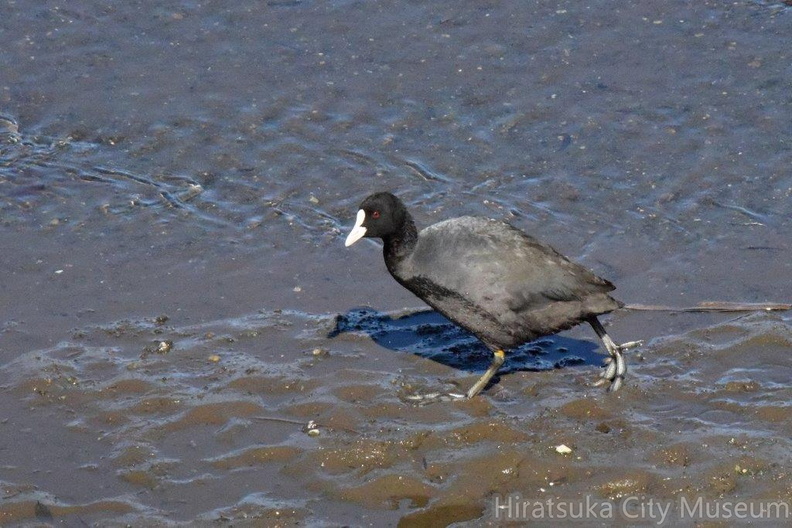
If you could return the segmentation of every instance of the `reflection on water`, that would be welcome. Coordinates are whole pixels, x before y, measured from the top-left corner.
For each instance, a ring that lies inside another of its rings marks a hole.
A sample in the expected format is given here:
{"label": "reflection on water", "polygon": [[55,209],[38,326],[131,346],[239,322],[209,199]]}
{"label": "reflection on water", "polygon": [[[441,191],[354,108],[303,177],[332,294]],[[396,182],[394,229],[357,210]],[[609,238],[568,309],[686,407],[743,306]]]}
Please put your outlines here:
{"label": "reflection on water", "polygon": [[[490,359],[478,341],[432,312],[405,310],[419,303],[388,276],[375,242],[345,252],[342,239],[360,200],[377,188],[391,190],[403,197],[420,225],[467,213],[502,218],[536,235],[617,284],[617,298],[629,303],[688,306],[703,300],[788,302],[790,196],[792,192],[788,74],[789,7],[767,2],[727,4],[496,4],[346,2],[244,2],[223,6],[208,3],[95,5],[91,2],[0,5],[2,74],[0,89],[0,367],[3,371],[0,464],[1,522],[121,525],[199,520],[218,523],[395,525],[493,522],[493,494],[572,500],[589,494],[609,500],[634,494],[668,501],[682,495],[741,500],[772,498],[792,501],[789,465],[790,340],[788,319],[778,315],[616,313],[609,317],[614,337],[643,338],[648,344],[631,357],[629,382],[614,396],[589,387],[602,356],[589,332],[575,330],[527,345],[510,355],[498,381],[476,399],[415,405],[409,396],[469,386]],[[571,457],[553,451],[561,443],[573,448]]]}

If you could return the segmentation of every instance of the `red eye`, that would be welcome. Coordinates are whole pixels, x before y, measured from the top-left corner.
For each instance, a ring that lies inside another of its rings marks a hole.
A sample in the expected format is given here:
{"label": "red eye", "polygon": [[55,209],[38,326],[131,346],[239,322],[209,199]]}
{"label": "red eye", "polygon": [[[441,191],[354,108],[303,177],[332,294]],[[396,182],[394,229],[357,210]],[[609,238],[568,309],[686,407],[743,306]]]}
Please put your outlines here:
{"label": "red eye", "polygon": [[378,211],[374,211],[371,216],[372,216],[373,219],[378,219],[380,216],[380,212]]}

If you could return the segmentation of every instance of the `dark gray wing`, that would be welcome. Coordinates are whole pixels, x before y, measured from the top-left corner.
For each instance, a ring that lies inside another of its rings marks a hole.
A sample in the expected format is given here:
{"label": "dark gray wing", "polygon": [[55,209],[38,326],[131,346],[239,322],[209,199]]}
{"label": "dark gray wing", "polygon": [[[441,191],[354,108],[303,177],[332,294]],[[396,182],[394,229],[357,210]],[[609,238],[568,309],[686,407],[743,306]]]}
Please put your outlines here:
{"label": "dark gray wing", "polygon": [[470,303],[499,316],[505,311],[519,312],[534,309],[553,302],[564,301],[580,301],[589,295],[605,293],[615,289],[610,282],[598,277],[583,267],[570,261],[551,247],[503,222],[475,217],[464,217],[434,224],[421,232],[414,252],[404,269],[413,277],[429,281],[448,291],[456,292]]}

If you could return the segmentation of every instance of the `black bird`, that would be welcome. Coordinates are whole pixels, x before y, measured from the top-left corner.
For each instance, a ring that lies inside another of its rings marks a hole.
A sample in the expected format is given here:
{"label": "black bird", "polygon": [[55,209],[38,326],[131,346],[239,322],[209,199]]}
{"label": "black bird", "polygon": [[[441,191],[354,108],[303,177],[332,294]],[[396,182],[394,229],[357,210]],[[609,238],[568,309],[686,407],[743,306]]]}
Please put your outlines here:
{"label": "black bird", "polygon": [[598,385],[607,383],[612,392],[621,387],[626,371],[623,350],[641,345],[639,341],[616,345],[596,317],[622,307],[623,303],[612,298],[608,293],[616,288],[613,284],[568,259],[551,247],[502,221],[468,216],[441,221],[418,232],[411,216],[401,201],[391,193],[379,192],[368,197],[361,203],[354,226],[345,241],[347,247],[363,237],[381,238],[384,243],[383,253],[387,269],[398,282],[447,318],[474,334],[495,354],[489,368],[466,394],[470,399],[482,390],[504,362],[506,350],[585,322],[591,325],[610,354]]}

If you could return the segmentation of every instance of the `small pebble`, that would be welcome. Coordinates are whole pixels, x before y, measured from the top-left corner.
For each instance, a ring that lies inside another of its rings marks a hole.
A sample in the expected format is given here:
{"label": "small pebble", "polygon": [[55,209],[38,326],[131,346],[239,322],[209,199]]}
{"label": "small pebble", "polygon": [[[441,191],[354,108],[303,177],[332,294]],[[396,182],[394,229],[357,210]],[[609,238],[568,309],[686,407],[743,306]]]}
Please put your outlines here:
{"label": "small pebble", "polygon": [[211,363],[212,362],[216,363],[220,361],[220,356],[216,354],[214,354],[210,356],[209,355],[208,359]]}
{"label": "small pebble", "polygon": [[310,420],[306,426],[307,432],[308,435],[312,437],[316,437],[320,435],[320,430],[319,432],[318,426],[315,421],[311,420]]}
{"label": "small pebble", "polygon": [[572,449],[567,446],[563,444],[561,444],[555,447],[555,451],[560,454],[566,455],[572,453]]}

